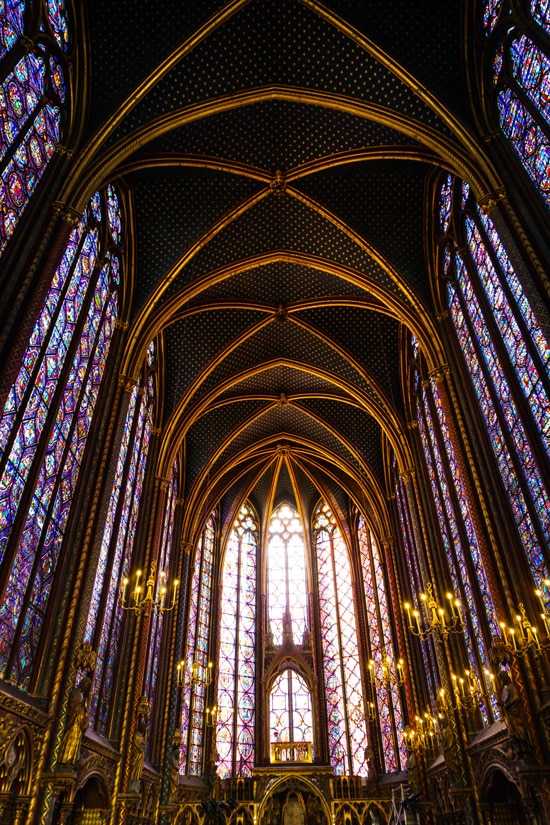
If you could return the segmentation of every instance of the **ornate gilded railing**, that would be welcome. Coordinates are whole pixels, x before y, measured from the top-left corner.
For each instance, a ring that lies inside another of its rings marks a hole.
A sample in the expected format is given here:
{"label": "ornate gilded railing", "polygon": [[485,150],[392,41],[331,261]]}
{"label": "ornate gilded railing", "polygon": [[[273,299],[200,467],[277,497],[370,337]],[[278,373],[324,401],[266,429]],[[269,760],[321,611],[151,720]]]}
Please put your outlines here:
{"label": "ornate gilded railing", "polygon": [[311,742],[271,742],[271,763],[311,763],[313,759]]}

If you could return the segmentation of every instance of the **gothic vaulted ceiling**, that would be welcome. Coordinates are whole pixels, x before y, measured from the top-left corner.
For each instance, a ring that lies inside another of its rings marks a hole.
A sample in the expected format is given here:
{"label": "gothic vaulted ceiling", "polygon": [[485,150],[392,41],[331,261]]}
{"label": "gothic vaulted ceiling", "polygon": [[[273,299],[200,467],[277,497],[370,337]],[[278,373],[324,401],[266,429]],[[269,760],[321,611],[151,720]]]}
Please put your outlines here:
{"label": "gothic vaulted ceiling", "polygon": [[229,514],[233,503],[246,492],[259,501],[299,492],[306,507],[322,492],[344,511],[348,497],[370,509],[383,528],[386,445],[394,446],[402,470],[408,463],[401,355],[407,329],[420,338],[432,368],[442,362],[429,270],[426,200],[435,171],[445,169],[467,177],[480,197],[496,185],[489,166],[479,163],[479,144],[467,99],[462,46],[465,24],[463,2],[417,4],[406,0],[332,0],[323,4],[310,0],[197,0],[99,1],[88,6],[88,58],[91,68],[90,111],[84,143],[68,187],[75,205],[81,207],[99,183],[116,180],[126,193],[135,230],[128,242],[129,273],[134,285],[127,316],[129,331],[124,373],[137,375],[148,341],[160,335],[162,372],[161,453],[166,476],[178,446],[185,454],[184,498],[200,501],[207,486]]}

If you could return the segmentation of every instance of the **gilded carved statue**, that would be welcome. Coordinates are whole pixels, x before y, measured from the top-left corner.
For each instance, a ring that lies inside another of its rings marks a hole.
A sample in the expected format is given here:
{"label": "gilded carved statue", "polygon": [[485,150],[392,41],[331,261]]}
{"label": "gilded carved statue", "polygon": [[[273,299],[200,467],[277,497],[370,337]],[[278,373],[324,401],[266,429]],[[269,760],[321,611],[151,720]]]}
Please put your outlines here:
{"label": "gilded carved statue", "polygon": [[148,733],[148,725],[150,713],[150,707],[149,702],[146,696],[142,696],[137,708],[137,716],[135,729],[131,747],[129,788],[131,792],[139,792],[145,757],[145,752]]}
{"label": "gilded carved statue", "polygon": [[81,742],[89,724],[88,709],[88,699],[92,681],[86,675],[72,690],[70,695],[66,727],[59,758],[59,764],[75,765],[79,759]]}

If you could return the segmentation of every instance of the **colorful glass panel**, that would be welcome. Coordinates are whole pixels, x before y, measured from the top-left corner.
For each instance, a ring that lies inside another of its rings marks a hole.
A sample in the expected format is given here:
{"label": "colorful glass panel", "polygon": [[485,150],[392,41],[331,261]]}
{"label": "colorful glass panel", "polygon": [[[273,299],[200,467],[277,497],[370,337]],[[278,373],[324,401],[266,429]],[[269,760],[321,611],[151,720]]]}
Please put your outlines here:
{"label": "colorful glass panel", "polygon": [[[373,535],[367,528],[364,518],[360,516],[357,530],[363,579],[369,638],[378,705],[378,713],[386,771],[395,771],[406,764],[406,753],[403,737],[403,718],[397,680],[397,669],[390,624],[389,611],[383,570],[378,547]],[[385,672],[389,667],[389,675]]]}
{"label": "colorful glass panel", "polygon": [[67,50],[69,43],[69,34],[68,13],[64,0],[47,0],[48,19],[55,38],[60,48]]}
{"label": "colorful glass panel", "polygon": [[23,34],[24,26],[25,0],[4,0],[0,9],[0,58],[2,58],[14,45],[20,36]]}
{"label": "colorful glass panel", "polygon": [[[521,486],[518,482],[517,469],[507,444],[503,429],[505,427],[517,453],[521,458],[521,470],[526,480],[547,544],[550,538],[547,517],[550,510],[550,501],[543,485],[521,420],[518,414],[494,346],[488,334],[485,322],[461,257],[456,254],[457,279],[472,326],[471,330],[466,320],[465,313],[457,294],[452,285],[448,286],[448,303],[460,346],[472,379],[472,384],[482,412],[502,479],[508,494],[520,536],[537,586],[541,586],[543,579],[548,577],[543,553],[526,499]],[[489,384],[482,366],[483,361],[493,384],[504,415],[502,419],[498,413]]]}
{"label": "colorful glass panel", "polygon": [[512,89],[506,88],[498,93],[498,103],[501,128],[513,147],[524,167],[548,205],[550,202],[550,176],[548,172],[550,161],[550,142],[548,138],[524,104],[518,98]]}
{"label": "colorful glass panel", "polygon": [[550,4],[549,0],[531,0],[531,13],[535,21],[541,25],[547,32],[550,32]]}
{"label": "colorful glass panel", "polygon": [[368,744],[368,738],[364,707],[352,574],[348,550],[329,507],[322,502],[315,511],[313,527],[318,570],[319,604],[327,710],[330,760],[336,775],[350,774],[364,776],[367,772],[365,754]]}
{"label": "colorful glass panel", "polygon": [[[174,462],[170,482],[168,487],[157,567],[160,582],[163,572],[167,578],[170,567],[176,499],[178,492],[178,485],[177,462]],[[148,697],[150,706],[154,707],[157,680],[159,668],[160,652],[164,620],[164,615],[154,611],[150,621],[148,658],[146,670],[146,683],[145,692]]]}
{"label": "colorful glass panel", "polygon": [[486,0],[483,18],[483,22],[485,30],[488,34],[493,30],[499,16],[502,6],[502,0]]}
{"label": "colorful glass panel", "polygon": [[271,689],[269,702],[270,712],[269,718],[270,742],[313,743],[313,724],[311,692],[302,676],[291,669],[287,669],[278,675],[274,681]]}
{"label": "colorful glass panel", "polygon": [[231,776],[250,776],[254,765],[255,699],[256,597],[256,564],[259,534],[256,517],[250,505],[245,503],[236,520],[230,535],[224,558],[222,583],[218,687],[217,692],[218,721],[216,739],[218,774],[222,779]]}
{"label": "colorful glass panel", "polygon": [[267,568],[268,594],[268,619],[274,645],[279,646],[283,640],[283,615],[289,615],[291,619],[293,641],[297,644],[301,644],[303,635],[307,628],[307,597],[305,555],[302,526],[297,512],[285,503],[274,512],[270,521]]}
{"label": "colorful glass panel", "polygon": [[[10,545],[14,548],[4,600],[0,610],[0,667],[4,674],[13,645],[17,645],[17,655],[12,655],[11,678],[23,687],[28,687],[49,597],[53,584],[65,529],[117,315],[117,298],[111,276],[111,266],[116,256],[106,252],[104,267],[94,276],[94,265],[102,242],[92,215],[86,211],[78,226],[73,230],[25,352],[18,377],[9,392],[0,422],[0,431],[5,449],[0,487],[0,560]],[[15,519],[25,490],[30,482],[34,485],[20,533],[12,535]],[[41,442],[45,448],[38,466],[34,457]],[[45,443],[46,425],[51,420],[51,434]],[[78,341],[73,340],[75,331],[83,328]],[[60,392],[60,381],[66,382],[64,390]],[[52,416],[52,405],[57,405],[57,412]]]}

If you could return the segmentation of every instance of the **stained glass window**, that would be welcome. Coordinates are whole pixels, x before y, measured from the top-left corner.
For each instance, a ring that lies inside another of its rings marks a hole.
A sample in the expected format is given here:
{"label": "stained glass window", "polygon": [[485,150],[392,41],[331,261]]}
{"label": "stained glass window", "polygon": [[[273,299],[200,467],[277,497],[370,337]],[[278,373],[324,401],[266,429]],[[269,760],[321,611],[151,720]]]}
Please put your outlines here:
{"label": "stained glass window", "polygon": [[548,517],[550,498],[537,457],[541,449],[550,455],[550,349],[544,329],[537,315],[541,303],[527,291],[514,268],[491,219],[479,212],[470,194],[456,218],[455,233],[464,235],[466,252],[455,251],[444,258],[443,275],[447,278],[446,297],[460,349],[471,377],[473,389],[485,422],[501,480],[509,497],[518,532],[536,585],[540,587],[548,574],[547,556],[550,540]]}
{"label": "stained glass window", "polygon": [[352,574],[348,549],[328,505],[321,502],[316,509],[313,522],[314,543],[317,559],[319,598],[319,608],[322,642],[323,664],[327,709],[330,762],[336,774],[367,776],[366,752],[368,740],[358,636]]}
{"label": "stained glass window", "polygon": [[406,764],[406,753],[403,736],[404,726],[398,684],[398,671],[390,624],[389,609],[384,576],[379,549],[373,534],[367,527],[364,518],[360,515],[357,530],[364,587],[371,660],[370,668],[375,681],[379,723],[381,732],[386,772],[396,771]]}
{"label": "stained glass window", "polygon": [[245,503],[236,519],[228,541],[223,562],[218,683],[217,690],[218,721],[216,739],[218,774],[222,779],[231,776],[251,776],[255,756],[254,743],[256,713],[255,700],[256,608],[256,571],[259,534],[257,518],[251,506]]}
{"label": "stained glass window", "polygon": [[64,2],[51,0],[45,3],[46,18],[54,36],[53,43],[44,30],[25,31],[25,3],[20,0],[6,0],[0,9],[0,58],[12,49],[22,35],[34,44],[31,48],[2,79],[0,90],[0,188],[1,215],[0,222],[0,255],[12,236],[62,136],[68,92],[69,69],[64,54],[68,46],[70,37],[67,10]]}
{"label": "stained glass window", "polygon": [[[418,374],[414,377],[417,397],[417,421],[440,532],[447,558],[449,572],[454,593],[467,608],[466,612],[467,618],[464,634],[471,669],[480,677],[488,666],[488,657],[484,642],[485,634],[478,603],[478,593],[472,576],[468,557],[477,560],[476,573],[482,575],[479,584],[483,597],[488,599],[484,612],[491,625],[491,629],[498,633],[496,616],[477,547],[477,539],[472,547],[465,540],[465,531],[468,540],[472,540],[474,531],[471,521],[464,524],[459,515],[460,511],[452,466],[447,450],[450,446],[445,419],[440,404],[436,403],[439,420],[435,421],[426,387],[422,387]],[[467,502],[463,501],[463,515],[468,513]],[[442,420],[445,434],[440,433]]]}
{"label": "stained glass window", "polygon": [[270,631],[274,645],[279,646],[283,640],[283,619],[285,615],[290,616],[293,642],[302,644],[303,635],[307,628],[307,600],[305,554],[303,539],[303,530],[298,513],[288,505],[284,503],[273,514],[270,522],[267,565],[268,597],[268,615]]}
{"label": "stained glass window", "polygon": [[546,203],[550,206],[550,178],[548,170],[550,161],[550,72],[550,59],[538,44],[540,38],[533,37],[539,25],[550,32],[547,4],[536,0],[531,3],[532,22],[526,21],[524,16],[517,16],[513,8],[506,14],[501,14],[501,3],[494,0],[485,0],[483,20],[487,34],[495,33],[490,46],[494,49],[493,66],[493,82],[500,126],[532,181]]}
{"label": "stained glass window", "polygon": [[[1,581],[3,597],[0,613],[0,668],[3,675],[24,687],[28,687],[62,547],[62,541],[117,316],[120,253],[110,237],[105,194],[97,192],[91,200],[97,204],[96,215],[90,204],[73,230],[25,352],[17,379],[9,392],[0,420],[0,443],[3,448],[0,458],[0,558],[5,573]],[[118,219],[121,215],[116,192],[112,189]],[[103,265],[95,266],[99,257]]]}
{"label": "stained glass window", "polygon": [[[168,488],[166,505],[164,515],[157,568],[159,577],[163,574],[167,577],[170,570],[172,551],[175,508],[178,491],[178,469],[177,462],[174,462],[172,473]],[[145,693],[148,697],[150,706],[155,710],[154,703],[157,683],[164,618],[162,614],[156,612],[151,616],[150,623],[148,654],[145,681]]]}
{"label": "stained glass window", "polygon": [[[300,745],[306,750],[307,745],[313,744],[313,724],[311,692],[304,678],[297,672],[288,668],[276,677],[271,688],[269,700],[269,726],[271,743],[294,743],[292,754],[294,758],[299,755]],[[280,761],[284,761],[284,750],[279,756]]]}
{"label": "stained glass window", "polygon": [[203,753],[207,704],[207,692],[213,676],[213,664],[210,651],[215,525],[214,519],[211,515],[207,521],[195,554],[195,563],[190,596],[190,608],[187,629],[187,642],[184,660],[184,680],[182,698],[182,728],[183,734],[181,772],[193,775],[201,775],[203,771]]}
{"label": "stained glass window", "polygon": [[123,579],[129,575],[154,413],[155,390],[153,370],[144,368],[143,374],[131,395],[104,529],[84,637],[84,641],[90,643],[98,653],[90,699],[90,724],[102,735],[107,735],[113,687],[123,616],[119,595]]}

